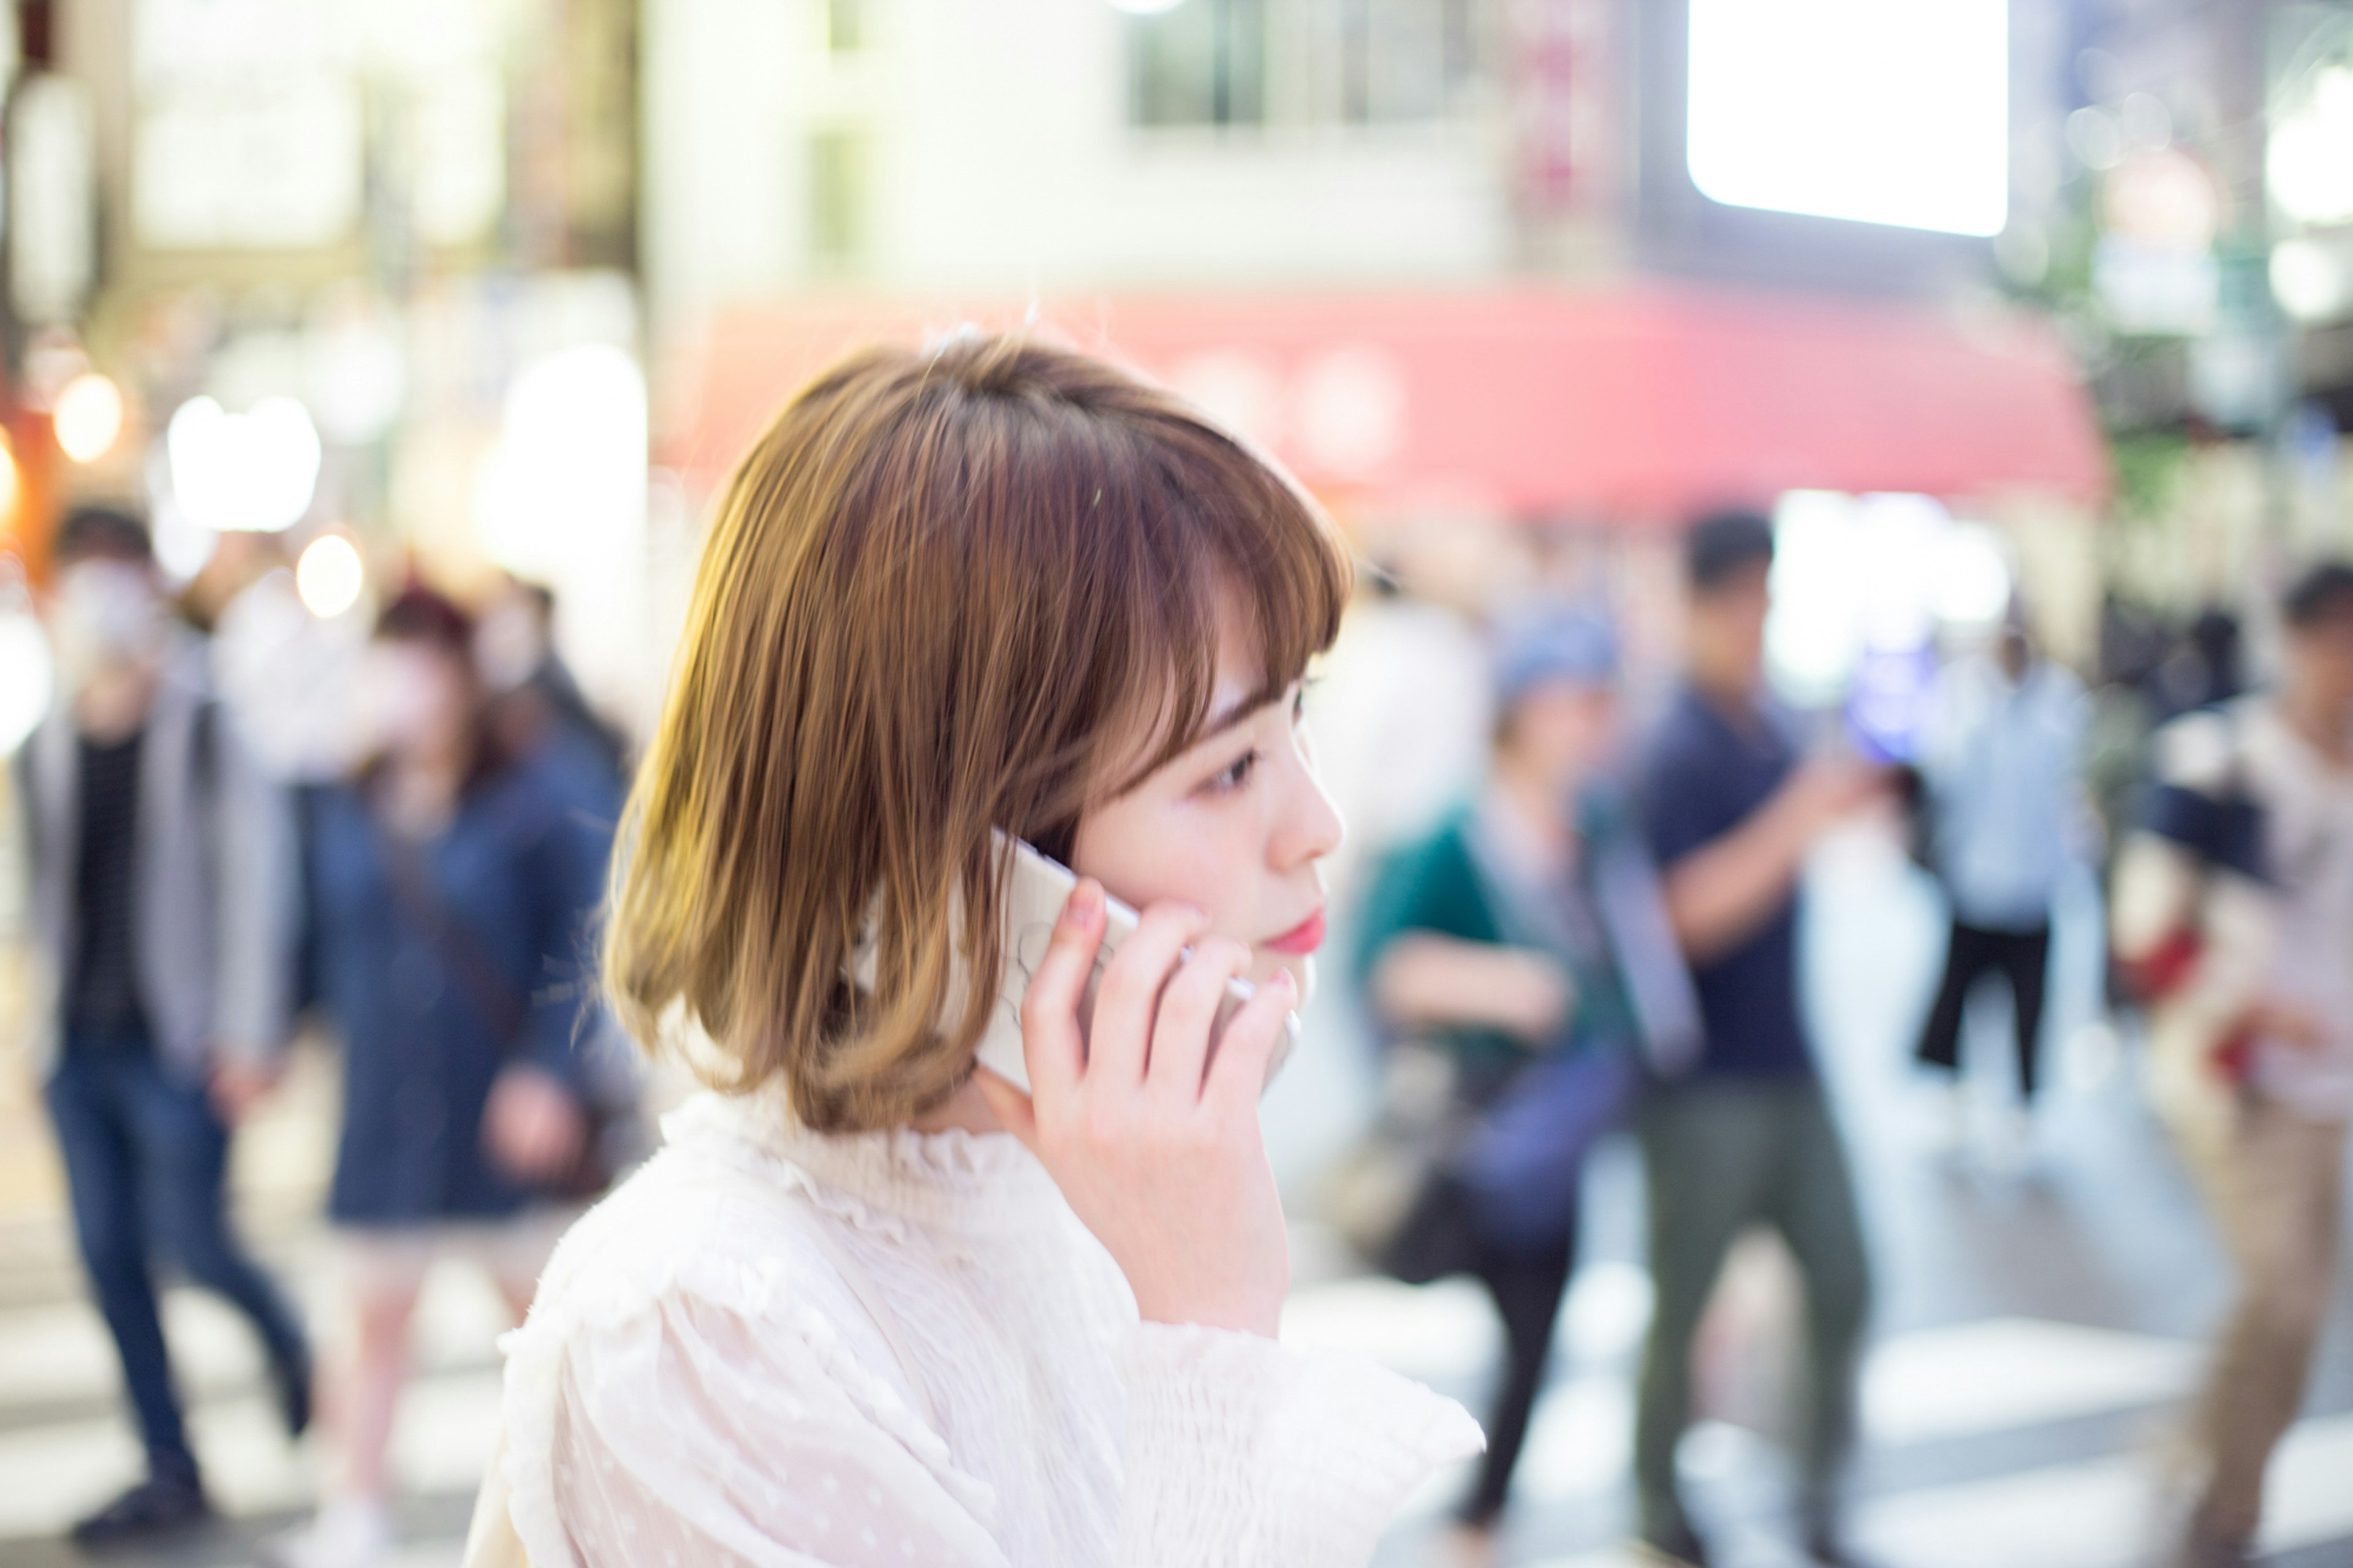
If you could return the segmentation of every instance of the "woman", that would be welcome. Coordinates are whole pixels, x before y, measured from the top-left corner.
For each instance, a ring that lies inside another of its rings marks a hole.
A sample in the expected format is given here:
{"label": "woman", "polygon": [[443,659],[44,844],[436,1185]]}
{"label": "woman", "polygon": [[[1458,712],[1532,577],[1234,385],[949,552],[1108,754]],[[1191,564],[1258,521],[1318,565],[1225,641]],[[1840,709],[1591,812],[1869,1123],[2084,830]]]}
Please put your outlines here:
{"label": "woman", "polygon": [[276,1547],[276,1560],[305,1568],[349,1568],[380,1560],[392,1545],[385,1449],[406,1368],[408,1327],[425,1274],[437,1257],[457,1255],[485,1267],[519,1319],[565,1218],[563,1194],[590,1178],[587,1068],[577,1047],[588,1021],[583,977],[617,803],[551,753],[511,758],[492,739],[472,660],[470,619],[446,597],[412,587],[383,610],[363,668],[360,701],[375,733],[376,754],[350,784],[322,792],[308,813],[314,986],[345,1042],[343,1134],[329,1202],[357,1319],[350,1362],[325,1389],[338,1465],[319,1518]]}
{"label": "woman", "polygon": [[[488,1482],[470,1560],[561,1564],[1305,1565],[1362,1563],[1393,1506],[1426,1472],[1478,1445],[1461,1409],[1374,1366],[1286,1352],[1272,1340],[1288,1277],[1284,1229],[1254,1110],[1323,926],[1319,862],[1340,838],[1296,726],[1303,666],[1335,634],[1349,566],[1329,526],[1283,479],[1186,406],[1094,361],[1019,340],[961,336],[931,353],[867,353],[805,388],[740,465],[707,542],[673,687],[631,801],[607,942],[607,982],[643,1038],[660,1035],[719,1089],[670,1119],[665,1150],[565,1239],[509,1353],[503,1458]],[[1021,1008],[1030,1096],[974,1065],[993,989],[955,978],[1002,973],[1000,830],[1027,839],[1081,875]],[[1145,911],[1080,1016],[1110,894]],[[880,952],[871,992],[844,983],[852,944],[871,922]],[[1210,1049],[1211,1017],[1232,977],[1258,988]]]}
{"label": "woman", "polygon": [[1490,1290],[1505,1331],[1505,1368],[1487,1422],[1490,1447],[1459,1516],[1458,1561],[1491,1562],[1511,1479],[1538,1392],[1575,1251],[1577,1170],[1586,1141],[1623,1110],[1641,1050],[1670,1060],[1695,1038],[1695,1009],[1658,899],[1654,875],[1631,824],[1597,779],[1617,740],[1617,652],[1606,623],[1578,612],[1544,608],[1507,620],[1496,633],[1497,720],[1489,783],[1477,799],[1385,863],[1368,895],[1359,942],[1369,997],[1389,1031],[1433,1038],[1446,1048],[1465,1131],[1407,1221],[1388,1261],[1409,1279],[1468,1271]]}

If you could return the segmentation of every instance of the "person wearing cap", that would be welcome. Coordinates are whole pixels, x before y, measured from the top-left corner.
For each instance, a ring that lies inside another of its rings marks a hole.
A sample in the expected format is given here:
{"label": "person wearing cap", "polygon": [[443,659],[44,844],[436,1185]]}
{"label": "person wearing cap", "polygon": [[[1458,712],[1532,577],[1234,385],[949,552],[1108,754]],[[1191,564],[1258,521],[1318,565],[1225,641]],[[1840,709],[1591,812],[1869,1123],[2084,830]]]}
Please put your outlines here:
{"label": "person wearing cap", "polygon": [[212,689],[205,643],[171,616],[142,521],[123,510],[89,505],[68,514],[54,542],[55,581],[45,603],[62,697],[16,758],[27,842],[38,992],[33,1051],[66,1169],[76,1235],[97,1303],[112,1335],[146,1452],[147,1477],[74,1528],[84,1544],[123,1543],[201,1521],[211,1512],[175,1392],[151,1265],[160,1256],[238,1308],[260,1337],[280,1411],[293,1434],[309,1423],[311,1356],[294,1308],[239,1245],[225,1213],[223,1190],[230,1129],[272,1082],[290,1032],[296,870],[290,809]]}
{"label": "person wearing cap", "polygon": [[[1493,630],[1497,720],[1485,787],[1423,840],[1391,854],[1374,879],[1363,913],[1358,970],[1385,1031],[1435,1040],[1452,1061],[1452,1092],[1468,1123],[1493,1125],[1512,1109],[1549,1121],[1562,1109],[1546,1074],[1576,1059],[1630,1061],[1654,1047],[1667,1054],[1696,1044],[1696,1013],[1640,833],[1604,778],[1619,740],[1618,647],[1608,623],[1588,612],[1543,605],[1504,619]],[[1466,1271],[1485,1284],[1504,1321],[1505,1371],[1486,1421],[1489,1448],[1460,1514],[1459,1560],[1487,1562],[1538,1391],[1575,1250],[1575,1159],[1545,1215],[1505,1217],[1493,1180],[1482,1175],[1474,1131],[1430,1181],[1398,1241],[1391,1264],[1406,1279]],[[1567,1089],[1609,1095],[1611,1073],[1577,1079]],[[1563,1121],[1612,1109],[1570,1107]]]}
{"label": "person wearing cap", "polygon": [[2280,675],[2273,688],[2178,718],[2157,734],[2155,775],[2137,826],[2120,846],[2111,894],[2112,950],[2147,1004],[2151,1091],[2236,1267],[2237,1287],[2201,1390],[2181,1431],[2165,1491],[2181,1517],[2164,1521],[2168,1568],[2231,1568],[2252,1562],[2271,1455],[2297,1415],[2336,1284],[2341,1237],[2347,1127],[2353,1115],[2353,565],[2331,562],[2309,569],[2285,595]]}
{"label": "person wearing cap", "polygon": [[1637,1121],[1648,1173],[1650,1254],[1656,1301],[1638,1394],[1636,1458],[1640,1538],[1653,1560],[1702,1565],[1708,1559],[1676,1484],[1676,1447],[1692,1417],[1691,1350],[1731,1245],[1751,1225],[1769,1225],[1788,1245],[1806,1282],[1807,1389],[1804,1395],[1800,1514],[1808,1551],[1826,1564],[1849,1562],[1839,1537],[1836,1483],[1853,1436],[1856,1363],[1867,1316],[1870,1274],[1846,1160],[1815,1065],[1798,992],[1799,881],[1807,852],[1827,828],[1886,789],[1883,773],[1852,758],[1804,759],[1788,717],[1766,692],[1763,647],[1774,537],[1767,519],[1740,511],[1702,520],[1687,536],[1684,676],[1644,750],[1638,793],[1673,926],[1696,983],[1705,1043],[1692,1072],[1650,1095]]}

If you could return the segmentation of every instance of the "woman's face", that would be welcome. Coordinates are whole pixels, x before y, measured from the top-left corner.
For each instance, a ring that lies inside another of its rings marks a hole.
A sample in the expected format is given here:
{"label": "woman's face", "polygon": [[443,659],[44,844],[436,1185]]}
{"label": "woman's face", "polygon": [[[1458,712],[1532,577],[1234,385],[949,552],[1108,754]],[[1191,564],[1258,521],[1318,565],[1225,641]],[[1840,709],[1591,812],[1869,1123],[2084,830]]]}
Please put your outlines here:
{"label": "woman's face", "polygon": [[1569,788],[1608,762],[1618,739],[1618,706],[1613,691],[1606,686],[1563,679],[1541,681],[1514,702],[1504,746],[1523,757],[1559,787]]}
{"label": "woman's face", "polygon": [[360,700],[364,724],[374,747],[402,755],[432,755],[460,743],[466,732],[471,700],[470,677],[466,665],[452,654],[421,640],[385,639],[371,643],[362,666]]}
{"label": "woman's face", "polygon": [[1317,778],[1301,717],[1301,690],[1296,682],[1275,700],[1242,711],[1259,680],[1250,648],[1230,614],[1223,618],[1216,687],[1206,736],[1123,795],[1090,809],[1074,837],[1073,870],[1098,879],[1113,896],[1137,909],[1160,899],[1187,901],[1208,914],[1213,932],[1248,942],[1256,956],[1247,977],[1261,984],[1281,969],[1291,970],[1306,996],[1313,979],[1313,953],[1323,939],[1326,896],[1319,863],[1340,844],[1344,826]]}

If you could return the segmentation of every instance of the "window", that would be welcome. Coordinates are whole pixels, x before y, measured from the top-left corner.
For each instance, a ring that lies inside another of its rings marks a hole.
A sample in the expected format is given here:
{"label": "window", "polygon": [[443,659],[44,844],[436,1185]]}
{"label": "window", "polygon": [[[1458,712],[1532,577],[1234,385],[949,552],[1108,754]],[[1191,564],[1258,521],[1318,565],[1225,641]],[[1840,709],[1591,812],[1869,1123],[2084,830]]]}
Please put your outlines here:
{"label": "window", "polygon": [[858,52],[867,46],[867,0],[823,0],[828,49],[837,54]]}
{"label": "window", "polygon": [[1180,0],[1167,10],[1128,19],[1132,121],[1143,126],[1252,126],[1413,123],[1460,117],[1473,106],[1484,65],[1479,0]]}
{"label": "window", "polygon": [[860,132],[845,128],[818,130],[811,138],[808,178],[810,255],[819,270],[848,270],[862,259],[866,245],[867,140]]}

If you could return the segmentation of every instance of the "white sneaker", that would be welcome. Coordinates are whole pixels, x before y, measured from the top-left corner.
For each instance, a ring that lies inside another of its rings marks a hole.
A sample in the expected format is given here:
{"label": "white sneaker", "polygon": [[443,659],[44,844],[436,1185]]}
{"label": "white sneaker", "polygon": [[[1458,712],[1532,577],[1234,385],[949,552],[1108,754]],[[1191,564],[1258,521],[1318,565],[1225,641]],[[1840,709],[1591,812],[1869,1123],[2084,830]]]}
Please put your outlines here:
{"label": "white sneaker", "polygon": [[1964,1155],[1972,1145],[1972,1109],[1968,1087],[1956,1078],[1928,1085],[1926,1146],[1933,1158],[1953,1160]]}
{"label": "white sneaker", "polygon": [[378,1568],[389,1558],[396,1538],[390,1513],[379,1503],[341,1500],[323,1506],[309,1523],[267,1542],[262,1549],[262,1561],[269,1568]]}
{"label": "white sneaker", "polygon": [[2033,1163],[2032,1122],[2026,1108],[2013,1103],[2005,1102],[1987,1108],[1980,1157],[1988,1172],[1998,1176],[2016,1176],[2026,1173]]}

